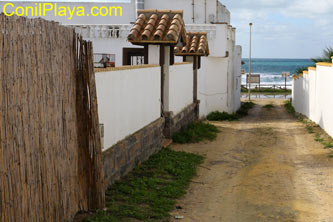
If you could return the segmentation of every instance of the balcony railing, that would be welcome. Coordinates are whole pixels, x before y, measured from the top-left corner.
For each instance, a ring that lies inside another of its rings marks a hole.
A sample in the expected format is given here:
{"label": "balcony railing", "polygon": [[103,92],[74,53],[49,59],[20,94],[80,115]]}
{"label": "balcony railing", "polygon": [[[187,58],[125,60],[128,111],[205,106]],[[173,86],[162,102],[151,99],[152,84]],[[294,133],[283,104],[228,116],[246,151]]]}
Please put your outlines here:
{"label": "balcony railing", "polygon": [[[133,25],[129,24],[121,24],[99,25],[93,24],[95,25],[70,25],[71,27],[75,27],[76,32],[80,34],[85,38],[98,39],[126,38],[124,39],[126,39]],[[212,24],[188,24],[190,25],[186,25],[186,30],[189,32],[207,32],[207,36],[209,40],[215,39],[216,37],[216,25]]]}
{"label": "balcony railing", "polygon": [[99,39],[103,39],[122,38],[126,38],[132,27],[132,25],[128,24],[114,24],[110,25],[70,25],[71,27],[75,27],[76,33],[81,34],[84,38]]}

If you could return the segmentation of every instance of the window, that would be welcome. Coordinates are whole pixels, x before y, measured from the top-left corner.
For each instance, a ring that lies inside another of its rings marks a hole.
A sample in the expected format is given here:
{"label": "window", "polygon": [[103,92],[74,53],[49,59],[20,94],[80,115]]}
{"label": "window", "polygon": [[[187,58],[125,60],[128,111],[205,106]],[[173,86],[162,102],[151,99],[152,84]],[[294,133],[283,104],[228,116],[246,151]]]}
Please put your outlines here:
{"label": "window", "polygon": [[94,67],[97,68],[115,67],[115,54],[109,54],[97,53],[99,54],[94,54]]}
{"label": "window", "polygon": [[145,48],[123,48],[123,65],[140,65],[145,64],[144,49]]}

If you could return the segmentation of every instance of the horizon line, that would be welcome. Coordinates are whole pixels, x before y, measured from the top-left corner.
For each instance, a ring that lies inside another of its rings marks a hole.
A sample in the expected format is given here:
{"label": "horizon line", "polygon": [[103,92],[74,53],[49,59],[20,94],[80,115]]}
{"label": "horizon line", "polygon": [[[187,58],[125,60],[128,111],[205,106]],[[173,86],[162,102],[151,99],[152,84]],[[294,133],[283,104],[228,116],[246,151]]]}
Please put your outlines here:
{"label": "horizon line", "polygon": [[[250,59],[303,59],[311,60],[311,58],[274,58],[264,57],[266,58],[262,57],[257,57],[253,58]],[[250,58],[241,58],[244,59],[248,59]]]}

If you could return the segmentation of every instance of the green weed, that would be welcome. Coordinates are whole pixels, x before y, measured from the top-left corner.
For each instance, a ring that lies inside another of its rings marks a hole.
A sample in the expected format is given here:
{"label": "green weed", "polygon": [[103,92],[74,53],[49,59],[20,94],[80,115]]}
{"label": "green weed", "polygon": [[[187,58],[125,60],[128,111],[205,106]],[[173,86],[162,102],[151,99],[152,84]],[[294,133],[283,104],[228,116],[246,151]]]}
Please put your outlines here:
{"label": "green weed", "polygon": [[220,111],[213,112],[207,115],[207,120],[212,121],[234,121],[238,120],[243,117],[247,116],[250,109],[252,109],[255,105],[255,103],[251,102],[244,102],[246,103],[242,103],[241,108],[235,113],[231,114],[224,112],[218,112]]}
{"label": "green weed", "polygon": [[313,134],[314,132],[314,130],[312,126],[310,125],[306,125],[306,128],[309,133]]}
{"label": "green weed", "polygon": [[287,110],[288,113],[295,115],[295,110],[293,106],[292,107],[292,103],[289,99],[288,101],[286,101],[284,105],[286,110]]}
{"label": "green weed", "polygon": [[[278,94],[291,94],[291,90],[289,89],[285,90],[287,89],[282,89],[266,88],[263,88],[259,89],[251,89],[251,93],[261,93]],[[241,90],[242,93],[247,93],[249,89],[243,88]]]}
{"label": "green weed", "polygon": [[140,166],[136,167],[131,173],[119,182],[117,182],[106,191],[106,201],[107,211],[99,211],[93,216],[86,219],[87,222],[129,222],[134,221],[157,222],[168,221],[170,211],[174,208],[175,200],[185,194],[188,186],[191,180],[195,175],[197,166],[202,163],[203,157],[193,154],[181,152],[177,152],[167,148],[154,155]]}
{"label": "green weed", "polygon": [[206,140],[212,141],[216,138],[219,131],[215,126],[208,123],[198,122],[199,123],[194,123],[190,125],[186,129],[174,134],[172,138],[173,142],[182,144],[191,143],[197,143]]}
{"label": "green weed", "polygon": [[270,110],[274,108],[274,104],[268,104],[263,107],[264,108],[268,110]]}

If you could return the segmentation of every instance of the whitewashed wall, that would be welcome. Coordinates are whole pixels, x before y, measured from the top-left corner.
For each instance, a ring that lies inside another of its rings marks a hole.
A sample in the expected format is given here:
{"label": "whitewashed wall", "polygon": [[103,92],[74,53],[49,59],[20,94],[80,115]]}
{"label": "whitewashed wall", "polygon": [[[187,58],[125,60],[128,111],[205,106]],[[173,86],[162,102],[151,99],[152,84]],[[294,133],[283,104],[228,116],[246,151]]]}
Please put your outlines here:
{"label": "whitewashed wall", "polygon": [[200,101],[200,116],[203,117],[211,112],[216,111],[224,111],[228,112],[228,68],[229,58],[213,57],[203,57],[201,67],[198,74],[199,83],[198,90],[198,97]]}
{"label": "whitewashed wall", "polygon": [[242,50],[241,46],[235,46],[234,56],[233,67],[234,65],[234,70],[233,81],[234,79],[233,86],[234,92],[232,93],[233,97],[234,104],[233,109],[232,111],[234,112],[238,110],[241,106],[241,99],[240,101],[241,95],[241,72],[242,54]]}
{"label": "whitewashed wall", "polygon": [[317,79],[316,70],[309,70],[309,118],[315,121],[316,122],[320,120],[315,116],[316,112],[316,104],[315,106],[317,99],[317,94],[316,96],[317,88]]}
{"label": "whitewashed wall", "polygon": [[293,80],[293,104],[296,112],[300,113],[306,116],[310,119],[318,124],[329,134],[333,137],[333,100],[330,98],[333,93],[333,89],[331,86],[333,82],[333,67],[324,66],[322,65],[317,65],[317,70],[309,70],[309,74],[304,74],[299,79]]}
{"label": "whitewashed wall", "polygon": [[104,148],[107,149],[121,140],[148,125],[159,118],[161,113],[160,97],[161,81],[160,75],[161,71],[160,67],[149,67],[151,68],[128,69],[105,72],[96,72],[96,82],[98,103],[99,117],[100,123],[104,124]]}
{"label": "whitewashed wall", "polygon": [[198,85],[199,93],[198,91],[200,102],[200,117],[204,117],[211,112],[216,111],[232,113],[237,111],[240,107],[241,103],[240,101],[241,95],[240,91],[241,77],[241,64],[242,50],[241,46],[235,45],[236,34],[235,29],[226,24],[216,24],[216,36],[209,41],[210,53],[210,57],[202,57],[202,67],[199,71],[198,75],[199,87]]}
{"label": "whitewashed wall", "polygon": [[[192,24],[190,23],[199,24],[209,24],[212,22],[223,22],[230,23],[230,13],[226,7],[219,2],[217,4],[216,0],[194,0],[194,9],[191,0],[171,0],[167,1],[163,0],[145,0],[144,9],[159,9],[180,10],[184,10],[184,17],[185,23]],[[92,7],[96,6],[99,7],[106,6],[104,7],[119,6],[123,8],[123,16],[114,17],[92,16],[78,16],[74,15],[70,21],[65,17],[54,16],[52,12],[45,15],[45,19],[58,21],[64,24],[83,24],[81,25],[90,24],[127,24],[131,22],[134,22],[137,16],[136,9],[136,0],[124,1],[118,0],[120,1],[108,2],[73,2],[57,1],[58,7],[62,6],[67,7],[74,7],[83,6],[86,12],[90,12]],[[14,1],[15,6],[35,6],[36,1]],[[6,2],[0,2],[0,7],[2,11],[3,6]],[[195,21],[193,23],[193,16]],[[193,8],[194,10],[194,16],[193,14]],[[9,9],[8,12],[12,12]]]}
{"label": "whitewashed wall", "polygon": [[302,88],[303,82],[303,78],[299,78],[301,79],[293,80],[293,87],[292,102],[294,107],[297,112],[302,113],[303,113],[302,107],[303,107],[304,100],[303,95],[303,86]]}
{"label": "whitewashed wall", "polygon": [[184,10],[184,20],[186,24],[209,24],[213,22],[223,22],[230,23],[230,13],[226,7],[219,2],[215,0],[195,0],[193,5],[193,0],[167,0],[169,1],[161,0],[145,0],[145,9],[159,9]]}
{"label": "whitewashed wall", "polygon": [[[123,16],[77,16],[75,12],[73,16],[70,20],[69,18],[64,16],[55,16],[53,11],[47,12],[42,18],[48,20],[52,20],[57,21],[64,25],[75,24],[79,24],[83,25],[90,24],[128,24],[131,22],[135,21],[136,17],[137,17],[136,12],[135,2],[134,0],[127,2],[120,1],[116,2],[75,2],[57,1],[57,7],[69,7],[72,11],[74,7],[78,7],[80,6],[85,8],[85,13],[90,14],[92,7],[108,7],[106,8],[113,7],[122,7],[123,11]],[[54,3],[54,1],[37,1],[31,0],[29,1],[10,1],[0,2],[0,12],[2,12],[5,4],[9,2],[13,3],[15,7],[21,6],[24,7],[35,7],[35,2],[50,2]],[[11,7],[7,7],[7,12],[9,13],[13,11]],[[38,16],[28,16],[31,17],[40,17]],[[95,9],[94,13],[98,12]]]}
{"label": "whitewashed wall", "polygon": [[193,63],[187,64],[178,64],[170,66],[169,70],[170,74],[169,99],[169,106],[168,111],[172,111],[176,115],[189,105],[193,103]]}

